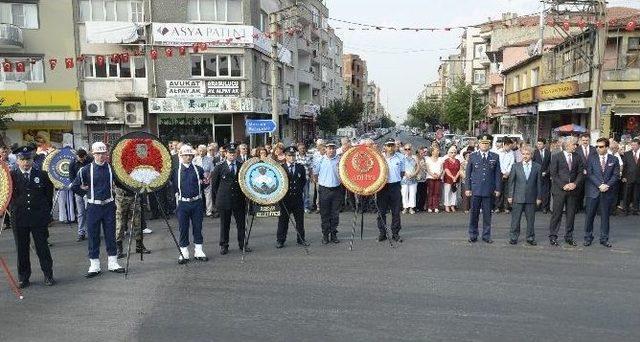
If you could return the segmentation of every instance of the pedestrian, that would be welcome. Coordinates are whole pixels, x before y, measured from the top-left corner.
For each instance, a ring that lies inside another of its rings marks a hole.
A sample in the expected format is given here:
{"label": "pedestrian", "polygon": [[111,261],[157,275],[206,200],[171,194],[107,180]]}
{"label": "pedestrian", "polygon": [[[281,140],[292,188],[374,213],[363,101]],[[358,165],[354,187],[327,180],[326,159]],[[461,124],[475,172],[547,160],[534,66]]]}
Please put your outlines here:
{"label": "pedestrian", "polygon": [[341,185],[338,168],[340,158],[336,153],[336,143],[327,141],[324,155],[314,160],[314,166],[313,171],[315,180],[318,185],[319,208],[321,217],[321,223],[323,238],[322,242],[326,245],[330,242],[339,243],[340,241],[337,236],[337,230],[339,223],[339,216],[340,206],[344,197],[344,191]]}
{"label": "pedestrian", "polygon": [[612,207],[611,214],[613,216],[620,212],[625,211],[622,205],[623,197],[623,191],[620,190],[623,189],[622,174],[626,166],[624,163],[621,153],[619,153],[620,147],[618,143],[613,138],[609,138],[609,146],[608,153],[614,156],[618,160],[619,164],[619,173],[618,182],[613,189],[615,192],[615,199],[612,203]]}
{"label": "pedestrian", "polygon": [[238,156],[237,158],[239,162],[244,163],[250,158],[249,152],[247,144],[246,144],[243,143],[238,145]]}
{"label": "pedestrian", "polygon": [[[57,195],[59,222],[70,224],[77,220],[76,219],[75,199],[74,194],[70,189],[66,188],[62,188],[57,190],[58,194]],[[48,170],[43,170],[46,172]]]}
{"label": "pedestrian", "polygon": [[261,161],[265,161],[268,159],[270,159],[270,157],[267,151],[264,147],[258,147],[257,150],[257,154],[259,158]]}
{"label": "pedestrian", "polygon": [[279,142],[280,143],[275,144],[272,152],[271,157],[274,161],[281,164],[285,162],[286,157],[285,159],[284,148],[285,150],[284,144]]}
{"label": "pedestrian", "polygon": [[586,208],[585,229],[584,246],[591,246],[593,239],[593,227],[597,210],[600,214],[600,244],[608,248],[612,247],[609,241],[609,220],[612,210],[612,205],[617,199],[616,189],[618,184],[620,169],[618,158],[609,154],[607,150],[610,144],[608,138],[599,138],[596,143],[597,151],[596,155],[592,155],[588,160],[586,168],[586,186],[585,184]]}
{"label": "pedestrian", "polygon": [[229,144],[226,148],[225,160],[215,167],[211,178],[213,195],[216,199],[216,206],[220,215],[220,236],[219,243],[221,255],[228,255],[230,225],[232,216],[234,217],[237,231],[237,238],[239,249],[245,252],[251,252],[251,249],[245,245],[245,224],[247,200],[239,185],[238,176],[242,163],[237,160],[237,146],[234,144]]}
{"label": "pedestrian", "polygon": [[495,198],[501,194],[502,188],[502,175],[499,156],[495,153],[489,151],[493,137],[488,134],[478,137],[479,145],[479,150],[471,154],[466,169],[466,196],[471,197],[471,211],[469,227],[469,243],[476,243],[478,236],[478,223],[480,211],[482,209],[483,219],[483,223],[482,240],[487,243],[493,243],[491,236],[491,219],[492,207],[495,202]]}
{"label": "pedestrian", "polygon": [[135,193],[127,189],[123,185],[116,182],[115,192],[116,214],[116,237],[117,253],[118,259],[125,257],[123,245],[125,231],[129,231],[135,237],[136,243],[136,253],[145,254],[149,254],[152,252],[146,248],[143,243],[144,237],[141,219],[142,213],[140,199],[136,199]]}
{"label": "pedestrian", "polygon": [[584,185],[585,177],[583,159],[580,155],[580,152],[576,152],[576,138],[572,137],[565,137],[561,143],[563,151],[552,155],[550,165],[550,172],[552,184],[551,188],[551,192],[553,196],[553,207],[550,225],[549,239],[552,246],[558,246],[558,232],[563,212],[566,212],[565,225],[565,233],[564,238],[566,243],[572,246],[576,246],[573,236],[575,217],[578,208],[578,204],[581,200],[581,189]]}
{"label": "pedestrian", "polygon": [[[514,141],[508,137],[504,137],[502,147],[498,153],[500,160],[501,174],[502,172],[501,181],[501,188],[505,190],[509,176],[512,166],[515,162],[515,155],[513,149]],[[503,192],[500,196],[496,196],[495,210],[496,214],[503,210],[506,214],[510,212],[510,206],[507,202]]]}
{"label": "pedestrian", "polygon": [[536,149],[532,160],[541,166],[541,191],[540,197],[542,201],[539,208],[545,215],[550,211],[551,197],[551,180],[549,171],[551,158],[551,151],[546,146],[546,139],[542,138],[538,138],[536,145]]}
{"label": "pedestrian", "polygon": [[426,183],[427,177],[426,158],[427,158],[428,151],[426,147],[423,146],[418,149],[416,155],[419,171],[416,177],[417,184],[416,193],[416,211],[420,212],[426,210],[427,191],[427,187]]}
{"label": "pedestrian", "polygon": [[406,144],[404,147],[404,174],[401,181],[401,188],[403,212],[405,214],[415,214],[417,185],[417,175],[421,172],[418,160],[413,153],[411,144]]}
{"label": "pedestrian", "polygon": [[[589,133],[582,133],[579,138],[579,143],[580,145],[578,151],[580,156],[582,160],[582,164],[584,168],[583,172],[586,177],[586,172],[587,163],[590,157],[597,154],[595,147],[590,145],[591,138]],[[585,186],[578,187],[579,193],[579,200],[577,204],[577,208],[578,212],[583,211],[586,207],[585,190]]]}
{"label": "pedestrian", "polygon": [[461,162],[456,158],[457,150],[455,146],[451,146],[448,151],[448,154],[443,163],[443,167],[444,173],[443,177],[444,187],[444,204],[446,212],[455,212],[457,203],[458,182],[459,182],[461,174]]}
{"label": "pedestrian", "polygon": [[532,160],[532,150],[529,146],[525,146],[520,149],[522,156],[522,161],[514,163],[509,174],[508,185],[505,190],[508,203],[512,205],[510,237],[509,241],[511,245],[517,245],[521,224],[521,218],[524,211],[527,223],[526,240],[528,244],[533,246],[537,245],[535,237],[535,216],[536,206],[542,203],[541,195],[542,193],[542,166]]}
{"label": "pedestrian", "polygon": [[115,231],[115,218],[116,208],[113,195],[113,171],[107,160],[107,146],[99,141],[92,144],[91,151],[95,160],[80,170],[72,186],[74,193],[87,196],[87,203],[86,218],[88,242],[88,254],[90,265],[86,278],[91,278],[101,274],[101,269],[99,256],[100,252],[100,231],[103,231],[108,259],[108,271],[116,273],[124,273],[124,269],[117,262],[117,249]]}
{"label": "pedestrian", "polygon": [[388,238],[386,229],[387,225],[386,216],[389,210],[391,213],[391,238],[395,241],[402,242],[398,232],[401,230],[401,219],[400,215],[402,202],[401,183],[406,171],[406,156],[402,156],[400,153],[396,153],[396,145],[394,139],[389,139],[385,142],[383,155],[388,167],[388,175],[386,184],[376,195],[377,206],[379,210],[377,220],[379,232],[378,242],[384,241]]}
{"label": "pedestrian", "polygon": [[[324,156],[326,151],[325,140],[321,139],[316,139],[316,150],[313,155],[312,161],[313,165]],[[312,205],[312,211],[315,210],[318,214],[319,212],[320,205],[319,200],[319,188],[315,177],[312,177],[312,184],[314,192],[313,196]]]}
{"label": "pedestrian", "polygon": [[287,173],[289,184],[288,190],[285,196],[280,203],[281,214],[278,220],[277,241],[276,248],[283,248],[286,240],[290,217],[293,216],[295,223],[295,228],[297,232],[297,244],[309,247],[309,243],[305,240],[304,217],[304,203],[303,199],[304,191],[307,181],[306,170],[304,166],[296,162],[296,153],[299,152],[295,146],[291,146],[285,152],[286,158],[286,162],[282,165]]}
{"label": "pedestrian", "polygon": [[[78,237],[76,242],[80,242],[86,240],[86,196],[81,196],[74,193],[75,206],[77,211],[77,222],[78,226],[77,233]],[[92,163],[93,161],[93,157],[89,156],[85,149],[79,148],[76,152],[76,156],[69,166],[69,175],[73,182],[77,176],[81,168]]]}
{"label": "pedestrian", "polygon": [[[56,284],[53,275],[53,262],[47,241],[48,235],[48,225],[52,206],[53,186],[46,173],[34,167],[33,156],[34,146],[22,146],[13,151],[17,158],[17,167],[9,173],[14,187],[13,194],[8,207],[17,253],[18,288],[27,288],[30,284],[31,269],[30,256],[30,238],[33,238],[35,250],[38,257],[41,269],[44,275],[44,285],[49,286]],[[0,212],[0,216],[4,216],[4,212]]]}
{"label": "pedestrian", "polygon": [[305,184],[303,188],[303,194],[304,212],[309,213],[312,209],[312,199],[310,196],[310,192],[312,184],[311,180],[313,161],[313,156],[307,152],[307,148],[305,143],[299,142],[297,145],[296,163],[297,163],[303,166],[305,170],[306,180]]}
{"label": "pedestrian", "polygon": [[432,146],[430,155],[426,160],[427,180],[427,210],[429,213],[433,212],[438,213],[441,196],[442,183],[441,181],[443,173],[443,162],[440,156],[440,146]]}
{"label": "pedestrian", "polygon": [[623,202],[624,213],[636,215],[640,215],[639,206],[640,208],[640,139],[634,138],[630,144],[630,150],[624,153],[623,160],[626,167],[624,167],[622,177],[624,197]]}
{"label": "pedestrian", "polygon": [[462,156],[463,159],[461,163],[460,174],[460,183],[461,207],[465,214],[469,213],[470,207],[470,196],[467,196],[466,189],[467,191],[466,184],[466,171],[469,159],[472,152],[468,151],[465,151]]}

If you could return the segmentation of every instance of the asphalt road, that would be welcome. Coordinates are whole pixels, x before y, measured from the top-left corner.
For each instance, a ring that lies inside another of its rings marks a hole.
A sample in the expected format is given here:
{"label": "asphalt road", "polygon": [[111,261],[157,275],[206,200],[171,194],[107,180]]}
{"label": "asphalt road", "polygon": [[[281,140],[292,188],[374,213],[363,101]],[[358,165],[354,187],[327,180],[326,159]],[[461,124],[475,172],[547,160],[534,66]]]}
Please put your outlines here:
{"label": "asphalt road", "polygon": [[[227,256],[218,255],[218,220],[207,219],[205,225],[205,250],[212,259],[207,263],[195,262],[182,266],[176,264],[177,251],[161,220],[150,221],[154,234],[146,236],[146,245],[154,251],[141,262],[138,257],[132,258],[130,278],[108,273],[90,281],[83,277],[88,267],[86,244],[75,242],[75,227],[58,224],[50,229],[55,276],[59,283],[53,287],[44,287],[34,254],[32,286],[25,290],[25,299],[19,302],[11,292],[4,276],[0,275],[0,341],[442,341],[640,341],[640,229],[637,216],[615,217],[612,222],[612,250],[596,245],[589,247],[551,247],[545,239],[550,215],[539,214],[536,226],[539,246],[510,246],[507,242],[509,215],[494,215],[494,245],[466,243],[467,216],[463,213],[406,215],[402,217],[404,243],[394,248],[376,241],[375,215],[365,215],[365,240],[356,239],[353,252],[348,250],[354,213],[342,213],[339,237],[344,241],[338,245],[322,246],[318,214],[306,214],[306,225],[311,246],[309,255],[295,245],[295,235],[290,231],[286,249],[274,249],[276,219],[260,219],[254,228],[250,244],[254,248],[243,264],[236,244]],[[15,273],[15,249],[10,231],[0,234],[0,251]],[[584,215],[577,215],[577,237],[582,230]],[[102,247],[103,269],[107,261]]]}

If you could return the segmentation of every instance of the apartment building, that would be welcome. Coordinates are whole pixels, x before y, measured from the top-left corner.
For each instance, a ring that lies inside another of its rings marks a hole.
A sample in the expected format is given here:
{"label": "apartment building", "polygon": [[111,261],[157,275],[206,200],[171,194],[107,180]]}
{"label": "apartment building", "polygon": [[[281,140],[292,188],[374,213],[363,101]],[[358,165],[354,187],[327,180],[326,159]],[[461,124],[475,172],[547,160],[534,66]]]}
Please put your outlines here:
{"label": "apartment building", "polygon": [[364,98],[366,87],[368,83],[368,77],[366,61],[360,58],[360,56],[355,54],[345,54],[342,56],[343,72],[343,78],[345,86],[345,95],[352,100],[362,102]]}

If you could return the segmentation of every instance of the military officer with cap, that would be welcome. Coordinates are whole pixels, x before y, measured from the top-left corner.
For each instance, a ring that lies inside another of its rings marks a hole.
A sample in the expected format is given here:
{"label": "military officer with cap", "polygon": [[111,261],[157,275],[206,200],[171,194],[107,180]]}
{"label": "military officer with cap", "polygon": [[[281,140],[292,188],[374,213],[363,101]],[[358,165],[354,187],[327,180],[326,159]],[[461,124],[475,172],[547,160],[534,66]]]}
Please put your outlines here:
{"label": "military officer with cap", "polygon": [[489,151],[493,137],[488,134],[478,136],[479,146],[479,150],[470,155],[466,170],[466,196],[471,198],[471,211],[469,227],[469,242],[476,243],[478,236],[478,223],[480,210],[482,210],[483,216],[483,227],[482,240],[488,243],[493,243],[491,236],[491,214],[495,196],[499,196],[502,189],[502,176],[499,157],[496,153]]}
{"label": "military officer with cap", "polygon": [[180,162],[173,172],[172,177],[172,182],[177,203],[177,207],[176,212],[179,224],[180,238],[179,244],[181,253],[178,259],[178,264],[184,264],[190,260],[189,248],[189,228],[191,223],[194,245],[194,259],[200,261],[209,261],[203,250],[203,243],[202,226],[204,215],[204,201],[203,190],[207,186],[208,182],[201,167],[192,163],[195,153],[192,147],[185,144],[180,148],[179,153]]}
{"label": "military officer with cap", "polygon": [[297,233],[297,241],[298,245],[309,246],[305,239],[304,218],[304,207],[303,194],[306,183],[306,171],[303,165],[296,163],[296,158],[297,148],[294,146],[290,146],[285,151],[286,162],[282,165],[287,173],[289,187],[287,192],[280,204],[281,208],[281,214],[278,221],[277,240],[276,248],[283,248],[286,240],[290,216],[293,215],[295,222],[295,226]]}
{"label": "military officer with cap", "polygon": [[338,243],[341,241],[337,238],[337,228],[339,224],[339,214],[340,206],[344,197],[344,191],[341,185],[338,168],[340,158],[336,153],[336,143],[327,141],[325,154],[314,161],[313,173],[318,185],[320,210],[323,239],[323,244],[328,244],[329,242]]}
{"label": "military officer with cap", "polygon": [[377,220],[379,232],[378,242],[387,240],[386,221],[386,217],[387,211],[391,211],[392,220],[391,225],[392,239],[398,242],[402,242],[399,233],[401,226],[401,220],[400,215],[402,202],[401,189],[401,181],[404,175],[405,169],[404,156],[396,151],[396,141],[392,139],[385,140],[384,151],[384,157],[388,166],[388,177],[386,185],[377,193],[376,198],[377,205],[379,210],[379,214]]}
{"label": "military officer with cap", "polygon": [[108,271],[116,273],[124,273],[125,269],[118,264],[115,230],[115,220],[116,208],[114,200],[113,190],[114,178],[112,169],[107,160],[107,146],[102,142],[94,142],[91,148],[94,159],[92,163],[81,168],[72,185],[72,189],[76,194],[85,195],[87,199],[86,218],[88,245],[88,256],[91,263],[86,277],[91,278],[101,274],[101,269],[99,257],[100,251],[100,231],[102,227],[108,258]]}
{"label": "military officer with cap", "polygon": [[17,168],[11,171],[11,177],[14,187],[13,196],[8,208],[11,218],[11,223],[17,250],[17,265],[19,280],[18,286],[23,289],[30,285],[31,266],[30,261],[30,235],[33,237],[35,248],[44,276],[44,285],[51,286],[55,284],[52,268],[53,263],[47,241],[48,233],[47,227],[52,206],[53,186],[46,173],[34,167],[33,156],[34,146],[23,146],[13,151],[17,158]]}
{"label": "military officer with cap", "polygon": [[237,145],[232,143],[227,146],[224,158],[219,164],[215,166],[211,179],[213,196],[216,200],[216,204],[220,217],[220,253],[224,255],[228,254],[229,237],[231,218],[233,216],[236,224],[238,245],[240,249],[246,252],[252,252],[248,246],[244,246],[245,238],[245,225],[247,200],[239,185],[238,175],[243,162],[237,161]]}

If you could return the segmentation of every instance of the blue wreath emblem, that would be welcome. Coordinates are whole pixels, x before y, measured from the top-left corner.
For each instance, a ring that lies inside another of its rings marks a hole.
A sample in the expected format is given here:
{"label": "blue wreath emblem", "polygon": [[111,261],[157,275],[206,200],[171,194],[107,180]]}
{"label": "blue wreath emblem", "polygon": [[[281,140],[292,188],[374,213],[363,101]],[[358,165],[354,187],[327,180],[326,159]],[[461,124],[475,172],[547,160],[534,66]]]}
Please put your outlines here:
{"label": "blue wreath emblem", "polygon": [[45,170],[49,175],[52,180],[56,180],[66,188],[70,186],[76,175],[69,175],[69,169],[70,165],[75,158],[75,154],[72,148],[66,147],[54,152],[55,154],[52,158],[47,170]]}
{"label": "blue wreath emblem", "polygon": [[279,172],[271,165],[266,163],[257,163],[250,166],[245,175],[245,182],[247,190],[257,199],[266,200],[276,197],[284,183]]}

